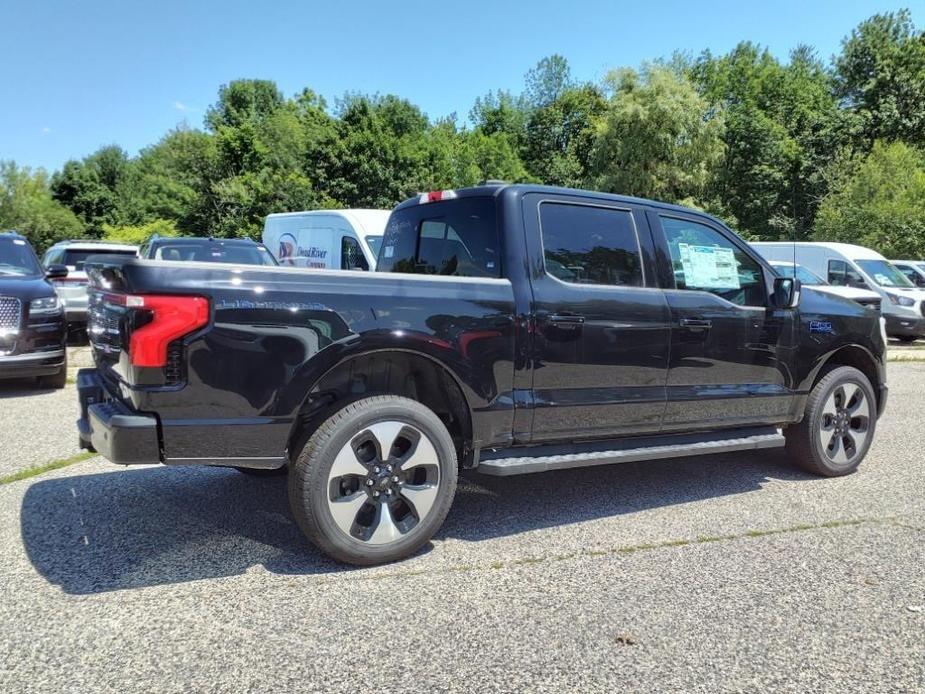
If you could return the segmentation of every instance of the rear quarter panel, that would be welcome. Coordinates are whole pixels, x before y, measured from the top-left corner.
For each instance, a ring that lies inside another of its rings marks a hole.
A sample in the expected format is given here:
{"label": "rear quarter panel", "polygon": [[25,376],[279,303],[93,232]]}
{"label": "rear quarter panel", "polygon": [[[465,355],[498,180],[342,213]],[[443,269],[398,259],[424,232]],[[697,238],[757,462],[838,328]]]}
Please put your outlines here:
{"label": "rear quarter panel", "polygon": [[514,345],[512,288],[509,280],[438,277],[414,275],[142,261],[108,268],[110,286],[124,292],[201,295],[211,300],[210,326],[185,340],[185,383],[179,388],[121,386],[137,410],[155,412],[161,421],[167,459],[281,456],[308,389],[325,373],[345,359],[380,350],[414,351],[444,365],[456,379],[472,410],[476,437],[488,441],[498,432],[511,431]]}

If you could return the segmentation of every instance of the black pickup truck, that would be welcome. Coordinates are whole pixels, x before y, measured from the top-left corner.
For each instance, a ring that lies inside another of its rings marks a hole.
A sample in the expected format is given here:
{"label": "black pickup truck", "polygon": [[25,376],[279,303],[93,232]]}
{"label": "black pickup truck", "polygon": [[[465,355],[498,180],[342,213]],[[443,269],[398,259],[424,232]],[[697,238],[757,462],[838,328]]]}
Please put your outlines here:
{"label": "black pickup truck", "polygon": [[288,468],[293,515],[309,538],[337,560],[367,565],[405,557],[427,542],[444,520],[453,498],[460,467],[501,476],[590,465],[786,446],[795,462],[818,475],[835,476],[853,472],[867,453],[886,400],[884,335],[879,313],[845,299],[800,287],[798,280],[781,277],[730,229],[708,215],[681,207],[593,192],[526,185],[487,185],[463,190],[426,193],[394,208],[383,239],[376,273],[115,259],[87,263],[92,286],[90,333],[97,368],[79,372],[80,442],[116,463],[208,464],[258,472]]}

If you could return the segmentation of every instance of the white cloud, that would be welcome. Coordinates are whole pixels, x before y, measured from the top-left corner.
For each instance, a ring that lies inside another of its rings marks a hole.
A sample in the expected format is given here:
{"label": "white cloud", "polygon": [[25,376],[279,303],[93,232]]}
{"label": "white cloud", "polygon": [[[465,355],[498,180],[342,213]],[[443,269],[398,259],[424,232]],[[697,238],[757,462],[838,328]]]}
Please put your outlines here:
{"label": "white cloud", "polygon": [[45,126],[41,128],[41,131],[42,135],[47,135],[51,133],[52,131],[50,127],[46,126]]}
{"label": "white cloud", "polygon": [[190,109],[187,105],[180,101],[175,101],[174,104],[174,109],[182,112],[183,111],[187,111]]}

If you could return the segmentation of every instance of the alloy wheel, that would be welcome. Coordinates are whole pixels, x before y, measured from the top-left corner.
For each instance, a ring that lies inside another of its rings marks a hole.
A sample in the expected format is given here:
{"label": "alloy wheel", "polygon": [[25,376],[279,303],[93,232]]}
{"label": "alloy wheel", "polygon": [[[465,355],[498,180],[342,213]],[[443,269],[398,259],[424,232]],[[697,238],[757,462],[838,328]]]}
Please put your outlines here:
{"label": "alloy wheel", "polygon": [[402,539],[423,521],[430,512],[437,498],[441,480],[438,455],[432,443],[420,429],[401,421],[384,421],[368,426],[341,448],[332,465],[328,478],[328,507],[333,519],[342,532],[355,539],[373,545],[384,545]]}

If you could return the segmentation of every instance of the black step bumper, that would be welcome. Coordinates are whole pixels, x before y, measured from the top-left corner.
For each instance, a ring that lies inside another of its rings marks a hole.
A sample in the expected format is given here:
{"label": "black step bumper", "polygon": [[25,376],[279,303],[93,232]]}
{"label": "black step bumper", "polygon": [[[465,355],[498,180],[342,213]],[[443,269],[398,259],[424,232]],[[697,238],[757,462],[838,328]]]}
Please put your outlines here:
{"label": "black step bumper", "polygon": [[109,394],[96,369],[81,369],[76,377],[81,416],[77,423],[81,448],[95,451],[114,463],[126,465],[160,463],[161,459],[157,421],[154,416],[133,411]]}

